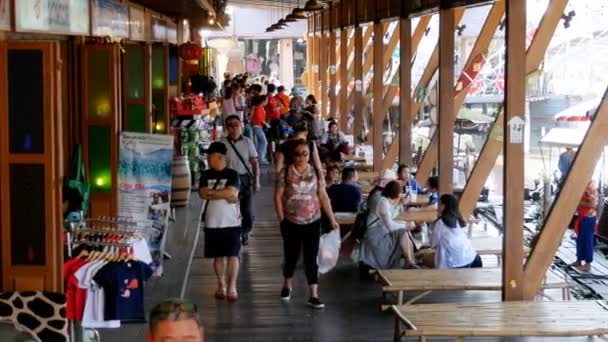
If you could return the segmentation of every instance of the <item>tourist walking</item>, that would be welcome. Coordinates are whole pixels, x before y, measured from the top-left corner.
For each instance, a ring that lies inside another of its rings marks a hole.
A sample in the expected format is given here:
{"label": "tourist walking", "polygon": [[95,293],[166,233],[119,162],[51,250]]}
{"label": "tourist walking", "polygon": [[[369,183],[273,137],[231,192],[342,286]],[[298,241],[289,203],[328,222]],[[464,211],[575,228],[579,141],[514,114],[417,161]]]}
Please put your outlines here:
{"label": "tourist walking", "polygon": [[220,300],[225,299],[234,302],[238,297],[236,286],[239,269],[239,257],[241,245],[241,220],[238,202],[238,190],[240,186],[239,173],[227,167],[226,162],[227,147],[221,142],[212,142],[206,152],[209,168],[201,173],[199,194],[203,202],[203,210],[201,218],[204,228],[204,257],[214,259],[213,264],[218,283],[215,297]]}
{"label": "tourist walking", "polygon": [[290,300],[292,291],[292,280],[300,253],[303,251],[304,264],[305,272],[309,287],[309,299],[307,305],[320,310],[324,305],[319,298],[318,289],[318,270],[317,257],[319,249],[319,244],[321,224],[321,209],[326,214],[333,229],[339,229],[339,225],[336,221],[323,181],[313,166],[309,164],[310,150],[306,141],[302,140],[295,145],[294,152],[294,163],[285,167],[277,177],[274,197],[276,213],[279,220],[283,239],[284,255],[284,263],[283,272],[284,280],[281,295],[282,300]]}
{"label": "tourist walking", "polygon": [[593,259],[595,240],[595,230],[597,222],[597,210],[599,195],[597,184],[592,179],[588,184],[582,197],[577,210],[578,214],[578,218],[575,224],[575,230],[577,234],[576,243],[577,257],[577,261],[572,265],[582,271],[587,272],[591,271],[591,266]]}
{"label": "tourist walking", "polygon": [[226,159],[228,168],[235,170],[239,174],[240,182],[239,196],[240,206],[240,211],[242,218],[242,243],[244,246],[248,245],[249,235],[252,230],[254,221],[253,208],[253,200],[254,192],[258,192],[260,188],[258,157],[253,141],[242,134],[242,123],[240,119],[237,115],[233,115],[226,118],[225,125],[228,135],[221,140],[227,147]]}
{"label": "tourist walking", "polygon": [[253,99],[252,104],[251,110],[251,114],[250,118],[256,145],[258,157],[262,165],[268,165],[269,163],[266,158],[266,155],[268,143],[264,129],[268,126],[266,119],[266,112],[264,108],[267,102],[267,97],[262,95],[261,95]]}

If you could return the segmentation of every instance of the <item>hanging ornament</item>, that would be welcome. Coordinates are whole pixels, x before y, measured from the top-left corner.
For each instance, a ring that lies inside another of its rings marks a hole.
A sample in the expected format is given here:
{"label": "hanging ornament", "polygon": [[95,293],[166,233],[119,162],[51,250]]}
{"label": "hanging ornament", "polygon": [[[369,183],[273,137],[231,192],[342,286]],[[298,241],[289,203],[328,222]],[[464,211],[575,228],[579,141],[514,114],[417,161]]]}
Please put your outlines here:
{"label": "hanging ornament", "polygon": [[191,42],[187,42],[179,46],[178,53],[180,57],[183,61],[183,69],[185,74],[191,76],[197,73],[199,68],[199,61],[204,54],[204,51],[200,45]]}

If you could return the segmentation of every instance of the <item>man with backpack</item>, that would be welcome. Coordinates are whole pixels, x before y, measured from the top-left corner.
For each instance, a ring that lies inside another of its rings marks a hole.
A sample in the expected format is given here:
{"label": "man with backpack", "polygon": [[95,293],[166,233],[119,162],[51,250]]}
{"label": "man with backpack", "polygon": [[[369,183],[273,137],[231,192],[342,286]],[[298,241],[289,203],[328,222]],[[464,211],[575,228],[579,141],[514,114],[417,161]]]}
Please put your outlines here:
{"label": "man with backpack", "polygon": [[258,155],[253,142],[250,138],[243,136],[242,131],[242,123],[240,119],[237,115],[231,115],[226,118],[225,125],[228,135],[220,140],[227,146],[226,161],[229,168],[235,170],[239,174],[240,182],[239,197],[242,220],[242,243],[244,246],[248,245],[249,235],[252,230],[254,218],[253,211],[253,199],[254,193],[260,190]]}

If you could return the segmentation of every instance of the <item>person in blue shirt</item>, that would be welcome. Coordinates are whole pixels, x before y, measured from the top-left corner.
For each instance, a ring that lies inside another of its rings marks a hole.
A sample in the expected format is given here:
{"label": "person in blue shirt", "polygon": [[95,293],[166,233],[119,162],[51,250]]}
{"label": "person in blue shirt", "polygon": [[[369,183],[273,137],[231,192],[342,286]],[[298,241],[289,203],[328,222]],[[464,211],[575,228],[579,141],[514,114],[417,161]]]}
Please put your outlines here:
{"label": "person in blue shirt", "polygon": [[439,177],[435,176],[428,178],[427,185],[427,190],[430,196],[429,205],[437,205],[439,201]]}
{"label": "person in blue shirt", "polygon": [[415,190],[418,194],[426,192],[420,185],[415,178],[411,173],[411,170],[409,166],[402,163],[398,168],[397,175],[398,175],[398,179],[404,186],[404,192],[405,194],[405,189],[409,187],[410,189]]}
{"label": "person in blue shirt", "polygon": [[328,190],[328,192],[334,212],[357,212],[360,207],[362,199],[362,193],[357,183],[358,179],[356,169],[348,167],[343,169],[342,174],[342,183],[331,185]]}

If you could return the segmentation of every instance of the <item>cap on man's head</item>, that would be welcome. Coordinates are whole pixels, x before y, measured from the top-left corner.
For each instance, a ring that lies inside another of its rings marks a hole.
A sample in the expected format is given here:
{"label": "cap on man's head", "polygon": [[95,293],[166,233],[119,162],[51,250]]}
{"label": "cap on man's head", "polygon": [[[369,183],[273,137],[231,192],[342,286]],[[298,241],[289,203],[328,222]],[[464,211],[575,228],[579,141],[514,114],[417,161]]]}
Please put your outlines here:
{"label": "cap on man's head", "polygon": [[218,153],[224,155],[226,155],[227,151],[227,149],[224,143],[215,141],[217,142],[212,142],[208,148],[204,151],[208,154]]}

